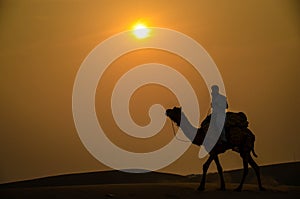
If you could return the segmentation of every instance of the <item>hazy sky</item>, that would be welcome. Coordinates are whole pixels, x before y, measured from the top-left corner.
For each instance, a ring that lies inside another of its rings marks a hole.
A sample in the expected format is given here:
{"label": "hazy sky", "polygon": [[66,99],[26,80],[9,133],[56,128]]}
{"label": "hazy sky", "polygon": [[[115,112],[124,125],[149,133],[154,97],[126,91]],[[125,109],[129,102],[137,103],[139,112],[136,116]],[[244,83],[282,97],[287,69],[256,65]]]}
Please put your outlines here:
{"label": "hazy sky", "polygon": [[[225,84],[230,110],[243,111],[247,114],[251,129],[256,135],[255,150],[259,156],[257,160],[260,165],[300,160],[299,135],[300,131],[298,115],[300,111],[299,101],[300,25],[300,5],[298,1],[286,0],[241,1],[237,0],[221,1],[82,1],[30,0],[26,1],[8,0],[0,0],[0,89],[1,93],[0,104],[0,125],[1,129],[0,150],[0,183],[60,174],[84,172],[110,169],[99,162],[87,151],[81,142],[76,131],[72,115],[72,92],[74,80],[81,63],[92,49],[102,41],[114,34],[131,28],[134,23],[141,19],[151,26],[170,28],[189,35],[205,48],[217,64]],[[99,83],[96,95],[96,107],[99,121],[104,128],[109,128],[112,133],[106,135],[121,147],[138,152],[150,151],[161,147],[173,137],[169,120],[158,135],[148,140],[132,139],[122,133],[114,123],[111,115],[110,98],[114,84],[122,74],[136,65],[155,61],[168,65],[179,71],[189,79],[198,96],[203,119],[209,106],[209,94],[201,78],[186,61],[173,54],[156,50],[141,50],[122,56],[110,66]],[[130,110],[133,118],[138,124],[145,125],[149,122],[148,109],[153,103],[160,103],[167,108],[178,104],[174,95],[162,87],[150,85],[138,90],[131,99]],[[198,148],[193,146],[177,161],[160,171],[164,172],[186,174],[201,172],[203,161],[198,158]],[[224,170],[241,167],[242,163],[237,153],[228,152],[221,157]]]}

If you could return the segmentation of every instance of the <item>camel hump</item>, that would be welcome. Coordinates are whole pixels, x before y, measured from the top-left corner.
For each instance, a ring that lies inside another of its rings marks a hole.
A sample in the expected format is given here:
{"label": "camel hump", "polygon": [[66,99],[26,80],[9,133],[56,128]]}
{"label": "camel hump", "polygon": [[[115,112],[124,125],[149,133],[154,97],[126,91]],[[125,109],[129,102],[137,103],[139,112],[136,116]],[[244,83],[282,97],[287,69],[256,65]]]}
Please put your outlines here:
{"label": "camel hump", "polygon": [[226,118],[225,127],[236,127],[247,128],[249,123],[247,117],[245,113],[241,112],[236,113],[234,112],[227,112],[226,114]]}
{"label": "camel hump", "polygon": [[[247,128],[249,123],[247,117],[245,113],[241,112],[226,112],[225,128],[234,127]],[[209,115],[202,121],[201,126],[201,127],[205,127],[205,126],[209,125],[211,117],[211,115]]]}

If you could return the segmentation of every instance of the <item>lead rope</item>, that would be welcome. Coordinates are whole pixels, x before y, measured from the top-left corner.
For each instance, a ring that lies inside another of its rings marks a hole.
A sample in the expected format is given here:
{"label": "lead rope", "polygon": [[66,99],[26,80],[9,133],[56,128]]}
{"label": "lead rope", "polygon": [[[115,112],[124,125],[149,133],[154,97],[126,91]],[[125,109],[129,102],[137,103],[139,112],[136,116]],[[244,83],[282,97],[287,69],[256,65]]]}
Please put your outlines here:
{"label": "lead rope", "polygon": [[174,122],[171,120],[172,128],[174,136],[178,141],[187,142],[192,142],[189,140],[185,140],[178,138],[175,132]]}

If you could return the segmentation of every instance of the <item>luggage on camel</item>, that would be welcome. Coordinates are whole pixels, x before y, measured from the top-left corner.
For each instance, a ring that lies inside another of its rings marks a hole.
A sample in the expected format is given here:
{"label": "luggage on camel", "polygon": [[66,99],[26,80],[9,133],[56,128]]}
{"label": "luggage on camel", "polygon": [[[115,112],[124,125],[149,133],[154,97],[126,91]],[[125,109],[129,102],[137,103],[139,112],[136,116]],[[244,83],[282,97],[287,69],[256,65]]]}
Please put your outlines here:
{"label": "luggage on camel", "polygon": [[[227,128],[234,127],[247,128],[249,123],[245,114],[242,112],[234,113],[236,112],[226,112],[225,124],[224,125],[225,129]],[[209,114],[203,121],[201,124],[201,127],[206,127],[204,126],[209,125],[211,117],[211,114]]]}

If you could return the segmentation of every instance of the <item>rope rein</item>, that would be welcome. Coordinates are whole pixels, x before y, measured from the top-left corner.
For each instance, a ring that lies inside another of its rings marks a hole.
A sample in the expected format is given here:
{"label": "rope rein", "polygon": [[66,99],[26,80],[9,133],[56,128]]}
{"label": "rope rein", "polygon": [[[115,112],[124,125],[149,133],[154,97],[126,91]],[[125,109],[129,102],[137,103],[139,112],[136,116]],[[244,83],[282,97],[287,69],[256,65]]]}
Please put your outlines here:
{"label": "rope rein", "polygon": [[[187,142],[192,142],[189,140],[184,140],[180,138],[178,138],[176,133],[175,130],[174,123],[176,123],[172,120],[171,119],[171,123],[174,136],[178,141]],[[209,108],[207,113],[207,117],[211,112],[211,108]]]}
{"label": "rope rein", "polygon": [[192,142],[189,140],[184,140],[180,138],[178,138],[175,132],[174,122],[171,120],[172,128],[174,136],[178,141],[187,142]]}

